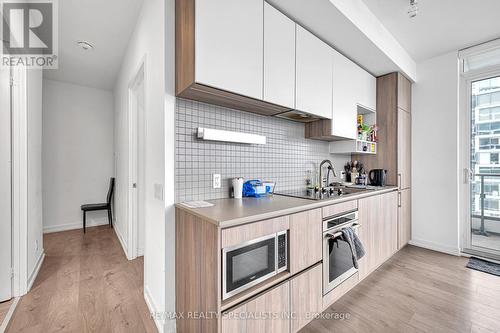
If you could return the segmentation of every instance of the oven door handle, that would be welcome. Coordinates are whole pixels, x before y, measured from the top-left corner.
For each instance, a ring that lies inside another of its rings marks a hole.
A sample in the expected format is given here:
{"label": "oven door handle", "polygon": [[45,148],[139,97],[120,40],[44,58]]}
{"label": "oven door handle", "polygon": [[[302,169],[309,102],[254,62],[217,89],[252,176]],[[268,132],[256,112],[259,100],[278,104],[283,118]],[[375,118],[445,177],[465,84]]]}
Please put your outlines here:
{"label": "oven door handle", "polygon": [[[338,231],[338,232],[331,234],[333,233],[326,233],[324,238],[333,239],[337,238],[342,235],[342,231]],[[349,227],[355,230],[359,228],[361,225],[359,223],[355,223]]]}

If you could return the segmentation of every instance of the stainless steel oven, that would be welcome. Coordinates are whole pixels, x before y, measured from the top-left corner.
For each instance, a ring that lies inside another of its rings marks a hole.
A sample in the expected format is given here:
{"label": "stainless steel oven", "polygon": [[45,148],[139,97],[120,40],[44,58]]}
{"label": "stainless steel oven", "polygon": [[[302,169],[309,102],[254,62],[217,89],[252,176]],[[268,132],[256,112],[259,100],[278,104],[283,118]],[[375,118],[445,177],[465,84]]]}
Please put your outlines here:
{"label": "stainless steel oven", "polygon": [[283,231],[277,233],[254,239],[238,245],[222,249],[222,298],[226,299],[263,281],[279,273],[288,269],[288,236],[287,231]]}
{"label": "stainless steel oven", "polygon": [[325,295],[345,280],[350,277],[358,271],[354,266],[352,258],[352,252],[349,244],[342,238],[342,229],[352,227],[356,233],[359,226],[358,221],[358,211],[353,211],[341,215],[328,218],[323,220],[323,294]]}

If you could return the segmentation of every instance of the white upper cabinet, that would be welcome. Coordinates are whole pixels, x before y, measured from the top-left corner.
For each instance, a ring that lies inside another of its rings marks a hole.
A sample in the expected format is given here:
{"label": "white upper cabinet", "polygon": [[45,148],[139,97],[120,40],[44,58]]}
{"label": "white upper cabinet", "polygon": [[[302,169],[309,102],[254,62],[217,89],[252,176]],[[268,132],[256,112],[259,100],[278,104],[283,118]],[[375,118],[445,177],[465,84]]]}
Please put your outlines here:
{"label": "white upper cabinet", "polygon": [[196,82],[206,85],[257,99],[263,98],[263,1],[259,0],[195,0],[195,78]]}
{"label": "white upper cabinet", "polygon": [[297,25],[296,38],[296,109],[310,114],[329,119],[332,119],[332,57],[331,55],[332,49],[326,44],[305,29]]}
{"label": "white upper cabinet", "polygon": [[356,65],[356,71],[353,72],[356,83],[357,89],[357,104],[372,111],[376,110],[376,78],[362,68]]}
{"label": "white upper cabinet", "polygon": [[333,105],[332,124],[331,128],[333,136],[349,139],[357,139],[357,106],[359,90],[358,91],[357,80],[354,76],[358,71],[359,67],[354,63],[335,50],[332,50],[333,62]]}
{"label": "white upper cabinet", "polygon": [[279,11],[264,1],[264,93],[263,97],[264,101],[291,108],[295,108],[295,23]]}

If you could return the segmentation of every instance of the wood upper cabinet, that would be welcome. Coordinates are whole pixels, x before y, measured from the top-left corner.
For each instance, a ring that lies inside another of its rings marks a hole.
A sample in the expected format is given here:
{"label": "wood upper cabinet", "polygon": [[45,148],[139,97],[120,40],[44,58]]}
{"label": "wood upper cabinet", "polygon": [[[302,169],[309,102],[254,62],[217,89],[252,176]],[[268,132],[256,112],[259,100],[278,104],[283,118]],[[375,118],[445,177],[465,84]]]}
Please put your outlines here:
{"label": "wood upper cabinet", "polygon": [[296,108],[297,110],[328,119],[332,119],[332,63],[331,48],[318,38],[300,26],[296,24]]}
{"label": "wood upper cabinet", "polygon": [[296,316],[292,318],[291,325],[291,332],[297,332],[311,320],[310,314],[322,312],[323,303],[322,292],[322,263],[294,277],[290,282],[291,308],[291,312]]}
{"label": "wood upper cabinet", "polygon": [[411,189],[407,189],[399,191],[399,200],[398,223],[398,249],[400,249],[406,245],[411,239]]}
{"label": "wood upper cabinet", "polygon": [[359,200],[359,222],[361,225],[359,229],[359,237],[365,248],[366,252],[365,256],[359,261],[359,269],[360,279],[364,278],[396,252],[398,247],[398,193],[395,191],[386,194],[365,198]]}
{"label": "wood upper cabinet", "polygon": [[398,107],[398,156],[398,187],[401,189],[407,189],[411,187],[411,114]]}
{"label": "wood upper cabinet", "polygon": [[[223,314],[222,319],[222,333],[290,333],[290,321],[288,317],[290,310],[290,282],[286,282],[282,284],[239,307]],[[265,314],[276,314],[280,318],[274,318],[270,315],[269,318],[261,319],[257,316],[262,316]],[[249,319],[244,318],[249,317]]]}
{"label": "wood upper cabinet", "polygon": [[289,257],[289,268],[291,273],[294,274],[313,265],[322,260],[322,218],[321,209],[311,210],[291,215],[289,216],[290,233],[289,246],[290,250]]}
{"label": "wood upper cabinet", "polygon": [[398,73],[398,85],[397,89],[398,93],[397,98],[398,102],[397,106],[402,109],[408,112],[411,112],[411,82],[400,73]]}
{"label": "wood upper cabinet", "polygon": [[263,4],[262,0],[196,0],[195,31],[196,38],[195,43],[196,52],[195,63],[195,71],[196,81],[207,85],[262,100],[263,84]]}
{"label": "wood upper cabinet", "polygon": [[295,106],[295,23],[282,13],[264,1],[264,93],[263,97],[264,101],[288,107],[292,110]]}

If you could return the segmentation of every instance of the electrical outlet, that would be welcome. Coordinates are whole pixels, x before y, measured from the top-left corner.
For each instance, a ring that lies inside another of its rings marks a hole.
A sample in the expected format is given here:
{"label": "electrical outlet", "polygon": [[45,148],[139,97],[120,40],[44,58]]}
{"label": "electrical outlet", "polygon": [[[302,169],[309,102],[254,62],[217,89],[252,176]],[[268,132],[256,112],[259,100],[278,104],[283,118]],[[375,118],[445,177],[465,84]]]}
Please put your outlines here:
{"label": "electrical outlet", "polygon": [[221,175],[219,174],[213,174],[213,188],[216,189],[221,188]]}

